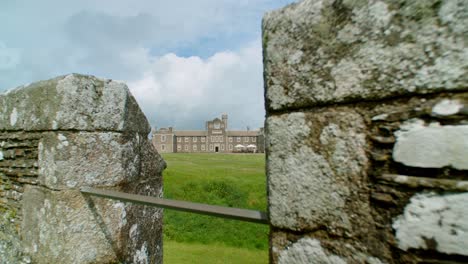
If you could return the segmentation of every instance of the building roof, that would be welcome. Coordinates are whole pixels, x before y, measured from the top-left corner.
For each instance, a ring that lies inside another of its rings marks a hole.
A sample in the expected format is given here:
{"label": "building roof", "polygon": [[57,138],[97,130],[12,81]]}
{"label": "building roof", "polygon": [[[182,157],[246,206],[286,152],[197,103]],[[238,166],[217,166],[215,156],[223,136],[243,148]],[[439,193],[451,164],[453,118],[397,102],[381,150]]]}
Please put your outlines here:
{"label": "building roof", "polygon": [[207,135],[207,131],[197,130],[184,130],[180,131],[174,131],[174,135],[179,136],[205,136]]}
{"label": "building roof", "polygon": [[258,136],[260,134],[259,131],[227,131],[227,135],[230,136]]}

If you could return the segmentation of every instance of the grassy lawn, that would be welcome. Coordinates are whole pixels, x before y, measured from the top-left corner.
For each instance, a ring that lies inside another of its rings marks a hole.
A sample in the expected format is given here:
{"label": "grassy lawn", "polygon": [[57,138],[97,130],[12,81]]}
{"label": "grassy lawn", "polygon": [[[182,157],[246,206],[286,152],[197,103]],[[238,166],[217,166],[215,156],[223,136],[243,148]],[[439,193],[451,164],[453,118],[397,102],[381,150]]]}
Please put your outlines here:
{"label": "grassy lawn", "polygon": [[251,250],[243,248],[227,247],[228,246],[213,244],[209,245],[190,243],[182,243],[165,240],[164,243],[164,263],[198,263],[223,264],[227,263],[238,264],[264,264],[268,263],[268,250]]}
{"label": "grassy lawn", "polygon": [[[162,154],[168,165],[164,173],[164,190],[166,198],[266,211],[266,193],[265,158],[263,154],[192,154]],[[268,263],[268,226],[195,214],[165,210],[164,215],[164,253],[165,263]]]}

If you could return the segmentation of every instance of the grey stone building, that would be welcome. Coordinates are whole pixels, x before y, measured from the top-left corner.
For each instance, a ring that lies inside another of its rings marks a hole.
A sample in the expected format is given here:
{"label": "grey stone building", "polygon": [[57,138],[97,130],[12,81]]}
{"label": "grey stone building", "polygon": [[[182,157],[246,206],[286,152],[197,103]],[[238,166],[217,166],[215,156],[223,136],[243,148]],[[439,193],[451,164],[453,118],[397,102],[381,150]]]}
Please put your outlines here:
{"label": "grey stone building", "polygon": [[224,113],[221,119],[217,118],[206,122],[205,126],[205,130],[185,130],[177,131],[171,127],[167,128],[153,129],[153,137],[152,141],[158,152],[163,153],[183,152],[186,153],[214,153],[218,152],[225,153],[243,152],[264,153],[264,140],[263,129],[252,131],[238,131],[228,130],[228,116]]}

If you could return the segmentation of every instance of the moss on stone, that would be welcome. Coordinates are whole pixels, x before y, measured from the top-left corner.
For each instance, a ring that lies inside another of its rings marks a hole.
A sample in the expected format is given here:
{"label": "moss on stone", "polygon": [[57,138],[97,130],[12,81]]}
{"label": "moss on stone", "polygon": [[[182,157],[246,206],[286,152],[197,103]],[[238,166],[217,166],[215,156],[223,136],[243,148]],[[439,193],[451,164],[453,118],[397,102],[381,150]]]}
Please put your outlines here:
{"label": "moss on stone", "polygon": [[411,1],[413,0],[404,0],[400,2],[401,14],[413,20],[417,21],[421,21],[427,19],[432,19],[436,17],[442,2],[441,0]]}

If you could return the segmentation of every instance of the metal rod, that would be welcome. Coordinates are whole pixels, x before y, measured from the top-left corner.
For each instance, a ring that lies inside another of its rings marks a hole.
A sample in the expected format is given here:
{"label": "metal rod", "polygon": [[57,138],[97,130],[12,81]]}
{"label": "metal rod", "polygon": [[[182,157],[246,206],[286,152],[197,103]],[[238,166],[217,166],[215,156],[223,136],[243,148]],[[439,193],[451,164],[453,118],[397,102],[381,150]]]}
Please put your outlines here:
{"label": "metal rod", "polygon": [[147,196],[124,193],[115,191],[98,189],[87,187],[83,187],[79,190],[84,194],[85,194],[128,202],[139,204],[164,208],[213,216],[250,222],[265,224],[269,223],[267,215],[265,212],[259,211],[235,208],[203,204],[190,202],[166,199]]}

